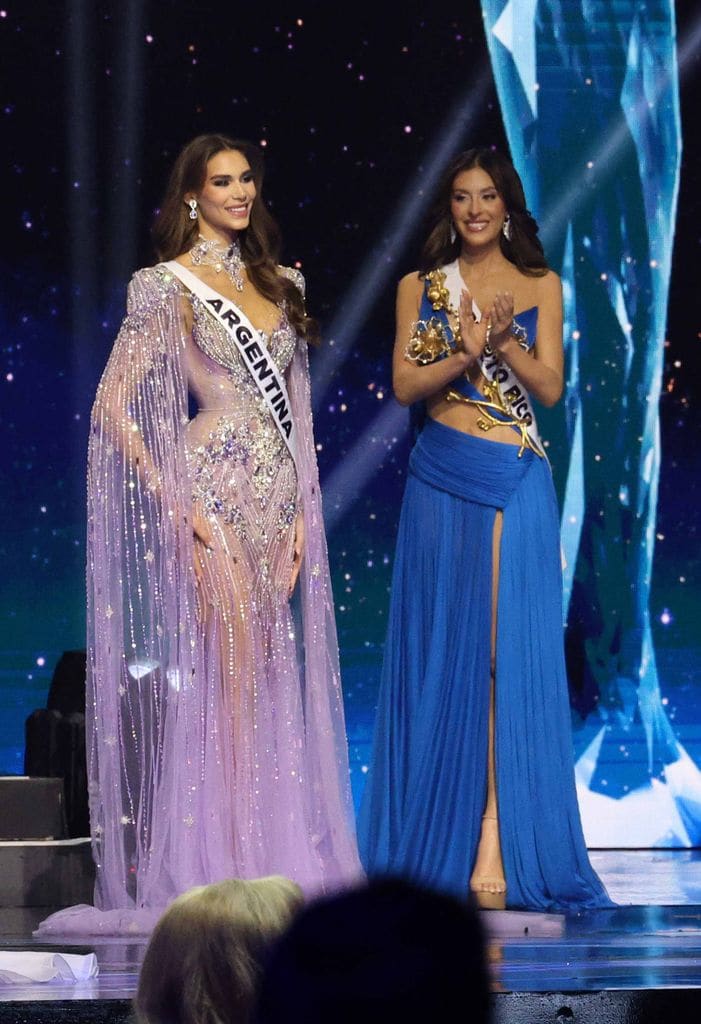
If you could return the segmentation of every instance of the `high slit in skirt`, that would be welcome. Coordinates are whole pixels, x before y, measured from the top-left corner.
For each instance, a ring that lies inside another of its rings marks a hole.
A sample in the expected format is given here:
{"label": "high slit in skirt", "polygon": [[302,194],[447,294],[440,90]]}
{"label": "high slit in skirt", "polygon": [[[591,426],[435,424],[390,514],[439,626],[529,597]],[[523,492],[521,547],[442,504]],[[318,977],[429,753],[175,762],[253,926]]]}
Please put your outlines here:
{"label": "high slit in skirt", "polygon": [[575,787],[569,700],[564,658],[562,581],[557,505],[548,462],[527,449],[466,434],[429,418],[412,452],[399,528],[372,760],[359,820],[361,854],[367,873],[401,875],[462,897],[467,894],[476,856],[486,798],[491,654],[492,540],[497,510],[503,511],[498,583],[495,685],[495,769],[501,849],[507,888],[507,906],[537,909],[579,909],[612,905],[590,863],[582,831]]}

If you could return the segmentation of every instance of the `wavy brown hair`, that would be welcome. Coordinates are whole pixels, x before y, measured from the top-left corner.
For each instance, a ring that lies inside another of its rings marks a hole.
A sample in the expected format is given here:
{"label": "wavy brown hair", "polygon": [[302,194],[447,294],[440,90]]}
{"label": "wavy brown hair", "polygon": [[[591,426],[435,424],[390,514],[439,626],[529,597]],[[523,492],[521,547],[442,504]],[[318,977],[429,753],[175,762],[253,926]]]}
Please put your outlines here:
{"label": "wavy brown hair", "polygon": [[543,276],[548,269],[542,245],[538,237],[538,225],[526,207],[526,201],[522,183],[511,161],[498,151],[488,148],[472,148],[460,154],[451,162],[441,181],[429,222],[429,232],[423,247],[420,262],[421,276],[458,258],[461,248],[460,236],[451,241],[451,219],[450,206],[455,179],[460,173],[478,167],[490,176],[510,218],[511,237],[508,241],[501,232],[499,240],[502,254],[523,273],[529,276]]}
{"label": "wavy brown hair", "polygon": [[157,257],[161,261],[172,260],[193,246],[199,233],[198,222],[191,220],[184,198],[188,192],[199,192],[205,184],[208,161],[222,151],[232,150],[243,154],[251,168],[256,188],[256,197],[253,203],[248,227],[239,233],[242,254],[249,278],[259,293],[278,306],[284,304],[289,321],[296,332],[312,344],[318,342],[318,327],[315,320],[307,316],[303,297],[296,285],[278,271],[281,240],[279,227],[263,201],[264,162],[261,150],[250,142],[211,132],[194,138],[180,152],[171,171],[163,200],[152,229],[152,235]]}

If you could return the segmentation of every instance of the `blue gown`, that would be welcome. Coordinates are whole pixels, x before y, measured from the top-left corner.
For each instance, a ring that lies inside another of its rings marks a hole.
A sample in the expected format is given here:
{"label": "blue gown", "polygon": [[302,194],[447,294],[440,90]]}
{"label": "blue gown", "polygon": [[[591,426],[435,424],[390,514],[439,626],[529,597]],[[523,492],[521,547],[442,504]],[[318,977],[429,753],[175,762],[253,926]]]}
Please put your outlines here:
{"label": "blue gown", "polygon": [[360,854],[369,875],[399,874],[462,897],[468,892],[479,840],[487,786],[493,531],[497,509],[503,512],[498,585],[495,691],[495,768],[501,848],[509,906],[536,909],[580,909],[612,905],[590,864],[582,832],[575,788],[569,702],[564,656],[559,517],[549,464],[531,450],[470,435],[427,418],[411,454],[399,528],[372,760],[359,818]]}

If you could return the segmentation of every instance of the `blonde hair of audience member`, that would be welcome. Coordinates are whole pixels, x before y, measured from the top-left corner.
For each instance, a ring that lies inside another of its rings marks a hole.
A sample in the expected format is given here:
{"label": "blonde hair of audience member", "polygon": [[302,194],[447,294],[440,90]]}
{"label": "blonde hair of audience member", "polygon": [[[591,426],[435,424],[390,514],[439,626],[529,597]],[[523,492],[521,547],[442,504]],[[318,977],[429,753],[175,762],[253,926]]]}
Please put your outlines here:
{"label": "blonde hair of audience member", "polygon": [[249,1020],[260,974],[260,959],[272,941],[284,931],[303,902],[301,888],[281,875],[252,880],[233,879],[191,889],[173,902],[158,921],[146,951],[135,1001],[136,1019],[140,1024],[244,1024]]}

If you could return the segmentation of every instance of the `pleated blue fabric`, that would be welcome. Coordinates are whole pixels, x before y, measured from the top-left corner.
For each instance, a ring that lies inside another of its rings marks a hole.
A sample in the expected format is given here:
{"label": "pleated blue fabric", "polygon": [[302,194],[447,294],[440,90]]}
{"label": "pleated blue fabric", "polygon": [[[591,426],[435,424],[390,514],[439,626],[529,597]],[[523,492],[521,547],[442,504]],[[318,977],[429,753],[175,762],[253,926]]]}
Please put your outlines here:
{"label": "pleated blue fabric", "polygon": [[527,448],[519,458],[519,447],[466,434],[428,418],[412,452],[399,529],[373,755],[359,819],[361,855],[368,875],[399,874],[459,896],[467,893],[477,849],[486,797],[493,533],[497,509],[503,511],[498,598],[495,691],[496,730],[495,757],[499,824],[509,906],[536,909],[580,909],[612,905],[590,864],[581,827],[574,780],[570,716],[564,658],[558,511],[548,463]]}

